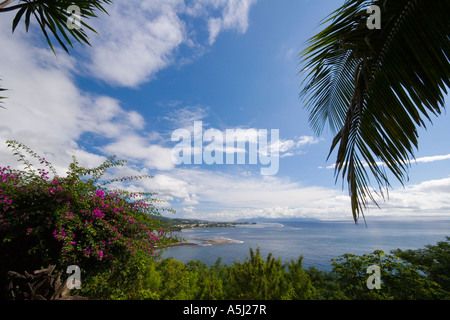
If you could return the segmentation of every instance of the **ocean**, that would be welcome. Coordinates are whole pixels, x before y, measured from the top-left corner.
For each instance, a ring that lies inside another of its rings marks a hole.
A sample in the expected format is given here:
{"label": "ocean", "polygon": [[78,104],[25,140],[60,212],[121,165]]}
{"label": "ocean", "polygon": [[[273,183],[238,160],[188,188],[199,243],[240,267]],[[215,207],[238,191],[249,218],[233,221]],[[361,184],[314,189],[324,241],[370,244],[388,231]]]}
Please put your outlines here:
{"label": "ocean", "polygon": [[[167,258],[171,257],[182,262],[193,260],[200,260],[209,265],[214,264],[218,258],[222,258],[222,264],[230,265],[236,261],[244,261],[249,255],[249,248],[260,248],[262,257],[266,258],[269,253],[283,261],[297,260],[299,256],[303,255],[304,269],[313,266],[321,270],[328,271],[332,269],[330,260],[344,254],[349,253],[360,255],[370,253],[376,250],[383,250],[386,254],[395,249],[420,249],[427,245],[433,245],[440,241],[446,241],[446,236],[450,236],[450,220],[423,220],[419,221],[368,221],[367,226],[363,223],[356,225],[352,222],[335,221],[331,222],[300,222],[296,221],[264,222],[248,225],[238,225],[233,228],[198,228],[182,230],[179,235],[191,242],[200,244],[194,246],[188,245],[165,248],[161,258]],[[212,244],[199,239],[217,239],[230,240],[231,243],[221,244]]]}

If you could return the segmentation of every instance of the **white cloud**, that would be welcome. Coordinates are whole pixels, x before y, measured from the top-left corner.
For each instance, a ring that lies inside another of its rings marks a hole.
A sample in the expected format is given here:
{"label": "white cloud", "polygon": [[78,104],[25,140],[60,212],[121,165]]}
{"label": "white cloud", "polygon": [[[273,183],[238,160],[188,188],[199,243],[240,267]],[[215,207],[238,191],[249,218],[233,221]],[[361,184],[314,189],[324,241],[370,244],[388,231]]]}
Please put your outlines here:
{"label": "white cloud", "polygon": [[311,136],[302,136],[297,138],[291,139],[280,139],[278,143],[279,152],[281,157],[288,157],[303,154],[305,147],[315,144],[320,143],[321,139]]}
{"label": "white cloud", "polygon": [[[154,179],[145,182],[146,188],[158,190],[160,198],[170,201],[169,205],[177,209],[179,214],[196,218],[218,220],[231,220],[241,218],[264,217],[316,217],[332,219],[348,218],[349,200],[340,191],[319,187],[308,187],[280,178],[273,177],[251,176],[246,174],[214,172],[197,168],[187,169],[174,169],[169,173],[157,174]],[[181,199],[181,204],[175,200]]]}
{"label": "white cloud", "polygon": [[155,144],[150,144],[148,140],[144,137],[136,134],[131,134],[129,135],[123,135],[119,137],[113,142],[105,146],[100,148],[105,153],[115,155],[122,158],[142,162],[144,166],[148,167],[149,169],[164,170],[170,170],[174,168],[174,164],[171,160],[171,155],[172,149]]}
{"label": "white cloud", "polygon": [[[24,38],[29,36],[19,32],[12,35],[5,26],[8,22],[7,19],[0,22],[0,40],[3,47],[0,51],[2,87],[8,88],[4,105],[7,109],[0,109],[0,159],[2,164],[16,165],[17,159],[11,157],[12,152],[5,147],[5,140],[16,140],[28,146],[36,152],[43,155],[53,164],[60,174],[65,173],[73,155],[77,156],[81,164],[92,167],[98,165],[106,159],[103,155],[89,152],[79,145],[85,134],[90,134],[93,146],[106,151],[117,151],[118,155],[130,155],[130,147],[135,147],[136,160],[142,161],[151,168],[168,169],[174,167],[170,160],[170,151],[158,145],[151,144],[156,135],[140,136],[136,133],[146,126],[143,116],[135,111],[126,111],[120,106],[120,102],[109,97],[89,94],[78,89],[74,82],[72,71],[77,68],[76,60],[61,52],[57,58],[50,52],[34,47]],[[169,155],[168,161],[163,155]]]}
{"label": "white cloud", "polygon": [[450,154],[446,155],[440,155],[417,158],[415,161],[412,162],[423,163],[428,163],[438,161],[446,160],[450,160]]}
{"label": "white cloud", "polygon": [[201,121],[207,117],[207,108],[199,106],[187,106],[183,107],[178,107],[177,109],[171,108],[166,116],[163,116],[162,119],[168,122],[170,127],[177,129],[186,129],[193,132],[194,122],[197,121]]}
{"label": "white cloud", "polygon": [[177,12],[183,1],[145,1],[129,0],[114,3],[108,7],[109,16],[102,15],[94,27],[101,36],[92,38],[91,59],[89,69],[94,76],[114,85],[134,87],[146,81],[157,72],[171,64],[174,52],[185,40],[185,26],[183,21],[178,17]]}
{"label": "white cloud", "polygon": [[[424,215],[433,216],[439,216],[450,217],[450,178],[445,178],[443,179],[424,181],[418,184],[407,186],[403,189],[397,189],[389,193],[389,198],[384,202],[380,202],[382,213],[397,216],[406,216],[411,217]],[[376,212],[377,209],[371,211]]]}
{"label": "white cloud", "polygon": [[208,19],[209,41],[210,45],[214,43],[219,33],[225,30],[235,30],[241,33],[247,32],[249,13],[250,8],[257,0],[203,0],[202,2],[206,4],[212,5],[216,8],[221,7],[223,8],[221,17],[212,17]]}
{"label": "white cloud", "polygon": [[[247,153],[246,144],[250,143],[258,147],[259,141],[266,141],[268,150],[278,150],[280,157],[292,156],[302,154],[307,146],[319,143],[321,139],[311,136],[306,136],[296,137],[292,139],[279,139],[272,135],[272,130],[253,128],[238,127],[219,130],[220,129],[210,128],[209,124],[202,120],[207,117],[207,108],[195,107],[185,107],[175,110],[171,110],[170,115],[161,118],[167,121],[175,128],[189,131],[193,140],[196,137],[203,139],[204,145],[209,143],[213,140],[219,138],[219,141],[223,141],[222,148],[218,145],[214,145],[216,151],[230,154],[235,153]],[[226,141],[234,139],[235,143],[234,147],[228,144]],[[195,122],[197,122],[197,127],[195,127]],[[208,137],[204,137],[207,133]],[[197,131],[193,130],[197,128]]]}
{"label": "white cloud", "polygon": [[115,99],[105,96],[97,96],[85,101],[88,106],[80,116],[78,120],[80,128],[83,132],[90,132],[98,134],[106,138],[118,138],[137,130],[143,129],[145,125],[145,121],[141,115],[135,111],[126,111],[120,106],[120,102]]}
{"label": "white cloud", "polygon": [[[430,163],[438,161],[449,160],[450,160],[450,154],[446,155],[439,155],[422,157],[412,160],[411,163]],[[326,169],[334,169],[335,167],[334,163],[333,165],[326,166]],[[386,165],[382,162],[377,162],[377,165],[379,166],[383,166]],[[367,163],[363,162],[365,167],[366,165],[367,167]]]}
{"label": "white cloud", "polygon": [[[248,17],[250,8],[257,0],[198,0],[188,4],[181,0],[171,0],[147,1],[129,0],[114,3],[107,8],[109,16],[101,14],[100,18],[92,21],[94,28],[101,36],[93,35],[91,40],[92,48],[82,48],[89,52],[86,67],[89,75],[118,86],[135,87],[152,79],[156,73],[174,63],[182,64],[190,60],[187,56],[180,57],[176,54],[182,45],[189,47],[202,46],[201,40],[196,39],[196,32],[189,27],[193,24],[182,19],[199,18],[207,21],[209,33],[209,44],[212,45],[221,31],[236,30],[241,33],[245,33],[248,27]],[[211,17],[218,9],[221,13],[220,17]]]}
{"label": "white cloud", "polygon": [[[98,19],[92,21],[94,28],[100,36],[93,35],[91,40],[92,48],[82,48],[88,52],[87,69],[90,75],[117,86],[134,87],[150,80],[159,71],[174,63],[182,63],[191,60],[187,57],[179,57],[176,51],[183,45],[189,47],[202,46],[196,38],[196,32],[189,27],[193,23],[187,23],[182,17],[200,18],[207,21],[209,33],[209,44],[212,45],[220,32],[231,30],[236,30],[241,33],[245,33],[248,27],[248,17],[250,8],[257,0],[197,0],[187,4],[182,0],[168,0],[150,1],[129,0],[115,3],[107,7],[108,15],[103,15]],[[212,17],[213,12],[219,10],[221,17]]]}
{"label": "white cloud", "polygon": [[[0,22],[1,30],[0,36],[2,44],[2,50],[0,50],[0,61],[2,61],[2,87],[8,88],[5,104],[6,110],[0,110],[0,128],[2,140],[15,139],[25,143],[35,150],[45,150],[50,155],[61,155],[60,159],[70,160],[65,151],[76,147],[75,141],[81,133],[78,120],[83,114],[83,106],[88,98],[82,95],[72,82],[70,72],[73,68],[73,60],[63,58],[58,61],[54,57],[26,44],[23,33],[18,32],[11,36],[8,26],[10,22],[6,19]],[[7,161],[8,156],[2,153],[2,160]]]}
{"label": "white cloud", "polygon": [[[161,198],[169,201],[169,206],[175,208],[179,215],[194,218],[216,220],[233,220],[243,218],[287,218],[304,217],[328,220],[343,220],[352,221],[350,206],[350,200],[346,192],[337,189],[325,187],[305,186],[300,183],[279,177],[265,177],[258,175],[250,175],[244,172],[223,173],[194,167],[183,169],[176,169],[163,174],[157,174],[154,179],[145,182],[145,188],[159,191]],[[365,213],[366,218],[379,216],[389,218],[410,218],[427,216],[431,218],[438,217],[449,217],[450,207],[450,178],[427,181],[401,189],[394,189],[386,200],[378,199],[381,210],[373,205]]]}
{"label": "white cloud", "polygon": [[155,175],[153,179],[143,181],[144,188],[151,190],[157,190],[159,194],[158,197],[164,200],[170,201],[176,199],[176,198],[181,199],[188,205],[197,204],[195,190],[195,186],[191,185],[188,181],[181,179],[176,175],[168,173],[160,173]]}

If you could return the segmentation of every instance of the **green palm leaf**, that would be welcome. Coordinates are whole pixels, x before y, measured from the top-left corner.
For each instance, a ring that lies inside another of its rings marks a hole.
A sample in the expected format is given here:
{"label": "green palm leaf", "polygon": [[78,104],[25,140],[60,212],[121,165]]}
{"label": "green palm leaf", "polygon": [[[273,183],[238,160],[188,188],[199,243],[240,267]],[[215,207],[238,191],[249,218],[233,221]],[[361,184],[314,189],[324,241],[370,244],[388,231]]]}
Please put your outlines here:
{"label": "green palm leaf", "polygon": [[[330,23],[324,30],[310,40],[308,48],[301,53],[308,73],[304,79],[307,83],[300,95],[307,100],[307,107],[310,112],[310,125],[319,134],[327,124],[336,135],[331,147],[330,156],[337,147],[336,176],[340,175],[347,182],[351,199],[352,215],[356,222],[367,207],[369,200],[376,202],[371,186],[370,177],[376,181],[377,188],[383,197],[390,187],[387,171],[403,184],[407,179],[409,165],[418,146],[418,127],[425,127],[432,115],[439,115],[444,107],[444,99],[450,84],[450,21],[448,17],[450,2],[446,0],[427,1],[423,0],[372,1],[349,0],[323,23]],[[381,8],[381,30],[370,30],[366,25],[368,17],[366,10],[373,3]]]}
{"label": "green palm leaf", "polygon": [[[7,97],[0,96],[0,104],[0,108],[4,109],[4,108],[1,104],[2,104],[2,100],[6,98]],[[0,93],[1,91],[5,91],[7,90],[0,87]]]}
{"label": "green palm leaf", "polygon": [[96,17],[95,11],[106,12],[104,5],[113,2],[110,0],[52,0],[20,0],[19,4],[12,6],[0,7],[0,13],[17,10],[16,16],[13,21],[12,27],[13,33],[22,18],[25,14],[25,27],[28,32],[32,15],[38,24],[51,49],[55,52],[51,40],[51,35],[55,39],[66,52],[69,53],[68,46],[73,47],[71,38],[84,45],[85,44],[89,45],[88,37],[83,28],[69,28],[68,21],[73,18],[72,12],[67,11],[71,5],[76,5],[80,10],[79,15],[81,22],[81,26],[94,32],[96,31],[86,23],[89,18]]}

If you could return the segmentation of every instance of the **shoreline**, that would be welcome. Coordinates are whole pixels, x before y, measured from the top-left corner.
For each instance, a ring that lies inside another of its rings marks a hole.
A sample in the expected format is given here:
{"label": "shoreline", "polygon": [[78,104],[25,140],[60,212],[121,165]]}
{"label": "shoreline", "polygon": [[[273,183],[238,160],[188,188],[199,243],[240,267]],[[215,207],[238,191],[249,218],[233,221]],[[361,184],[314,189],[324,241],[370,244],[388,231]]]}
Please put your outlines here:
{"label": "shoreline", "polygon": [[[201,238],[196,238],[192,239],[188,239],[187,242],[179,242],[168,245],[167,248],[171,247],[184,246],[201,246],[214,245],[225,244],[229,244],[244,243],[241,241],[224,238],[213,238],[209,239]],[[201,242],[200,243],[192,242],[188,242],[193,240]]]}

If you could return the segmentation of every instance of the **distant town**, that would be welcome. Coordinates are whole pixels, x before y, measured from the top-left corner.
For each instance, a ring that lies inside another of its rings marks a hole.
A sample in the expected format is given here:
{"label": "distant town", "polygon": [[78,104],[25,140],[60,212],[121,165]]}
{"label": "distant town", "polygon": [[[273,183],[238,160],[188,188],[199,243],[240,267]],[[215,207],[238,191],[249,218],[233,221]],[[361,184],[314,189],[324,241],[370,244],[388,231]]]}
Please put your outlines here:
{"label": "distant town", "polygon": [[256,222],[218,222],[195,219],[168,218],[166,217],[159,217],[158,219],[169,229],[173,231],[181,231],[182,229],[199,228],[232,228],[238,225],[243,225],[256,224]]}

